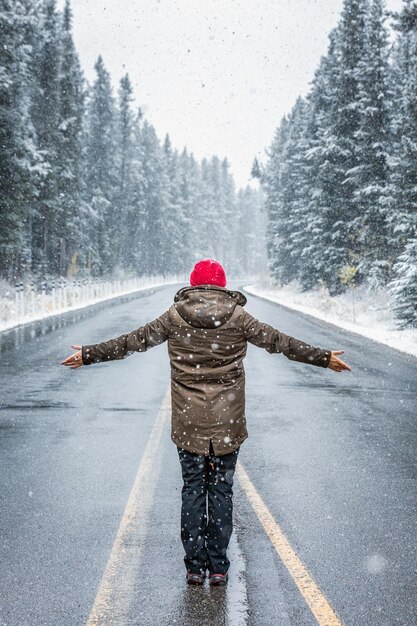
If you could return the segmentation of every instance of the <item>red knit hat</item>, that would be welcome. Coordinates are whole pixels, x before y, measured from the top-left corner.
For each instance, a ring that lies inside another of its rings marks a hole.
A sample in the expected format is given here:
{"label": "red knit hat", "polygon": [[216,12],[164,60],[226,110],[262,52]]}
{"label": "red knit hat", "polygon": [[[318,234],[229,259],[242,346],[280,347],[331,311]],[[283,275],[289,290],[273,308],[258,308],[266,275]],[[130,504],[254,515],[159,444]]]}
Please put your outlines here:
{"label": "red knit hat", "polygon": [[196,263],[190,275],[190,282],[191,286],[195,286],[207,284],[212,284],[223,287],[226,287],[226,276],[222,265],[213,259],[205,259]]}

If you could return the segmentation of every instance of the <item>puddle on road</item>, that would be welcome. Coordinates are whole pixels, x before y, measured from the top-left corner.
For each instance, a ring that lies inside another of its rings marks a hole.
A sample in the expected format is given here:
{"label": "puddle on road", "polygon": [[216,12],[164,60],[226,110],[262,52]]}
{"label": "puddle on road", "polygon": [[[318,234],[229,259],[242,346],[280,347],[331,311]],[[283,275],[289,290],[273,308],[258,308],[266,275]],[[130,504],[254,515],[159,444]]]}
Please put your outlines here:
{"label": "puddle on road", "polygon": [[292,383],[278,384],[275,386],[279,389],[288,389],[290,390],[295,389],[300,391],[304,389],[311,390],[327,390],[341,395],[354,396],[358,396],[364,391],[371,390],[379,390],[379,388],[371,388],[367,389],[362,387],[340,386],[329,382],[323,383],[319,383],[314,381],[310,382],[297,382]]}
{"label": "puddle on road", "polygon": [[128,412],[143,413],[148,411],[148,409],[137,407],[98,407],[100,411],[122,412]]}
{"label": "puddle on road", "polygon": [[393,388],[373,386],[359,386],[355,387],[349,386],[341,386],[333,383],[301,382],[295,382],[293,383],[277,384],[275,388],[283,390],[287,389],[291,390],[295,389],[300,391],[304,389],[311,390],[327,390],[334,394],[351,397],[360,397],[368,394],[395,394],[399,395],[406,394],[416,394],[416,391],[409,388]]}
{"label": "puddle on road", "polygon": [[0,405],[0,412],[3,410],[23,410],[27,411],[36,410],[51,409],[74,408],[74,406],[64,402],[59,402],[55,403],[51,403],[45,404],[46,403],[18,404],[6,404]]}
{"label": "puddle on road", "polygon": [[180,626],[191,624],[197,624],[201,626],[227,625],[227,603],[226,603],[227,589],[223,587],[215,588],[210,588],[207,582],[202,586],[192,586],[188,585],[184,589],[182,594],[179,598],[178,609],[178,618],[171,621]]}
{"label": "puddle on road", "polygon": [[246,587],[245,572],[245,563],[236,534],[237,528],[236,523],[229,544],[228,552],[231,563],[229,571],[229,580],[226,587],[210,587],[207,578],[203,586],[195,586],[186,585],[177,598],[177,605],[169,622],[178,626],[199,624],[197,626],[249,626],[249,606]]}

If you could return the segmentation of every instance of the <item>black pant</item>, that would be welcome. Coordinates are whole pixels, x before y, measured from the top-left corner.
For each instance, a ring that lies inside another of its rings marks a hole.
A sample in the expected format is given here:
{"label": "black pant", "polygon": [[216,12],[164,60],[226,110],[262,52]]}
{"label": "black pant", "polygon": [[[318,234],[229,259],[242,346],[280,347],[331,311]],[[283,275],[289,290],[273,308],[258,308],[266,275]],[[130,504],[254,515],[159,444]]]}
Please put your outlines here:
{"label": "black pant", "polygon": [[230,563],[227,557],[227,549],[233,528],[232,516],[233,512],[232,492],[233,480],[239,449],[222,456],[215,456],[210,444],[210,454],[206,456],[192,453],[178,447],[183,479],[181,517],[181,537],[185,552],[184,560],[187,570],[194,573],[205,572],[206,568],[213,573],[227,573]]}

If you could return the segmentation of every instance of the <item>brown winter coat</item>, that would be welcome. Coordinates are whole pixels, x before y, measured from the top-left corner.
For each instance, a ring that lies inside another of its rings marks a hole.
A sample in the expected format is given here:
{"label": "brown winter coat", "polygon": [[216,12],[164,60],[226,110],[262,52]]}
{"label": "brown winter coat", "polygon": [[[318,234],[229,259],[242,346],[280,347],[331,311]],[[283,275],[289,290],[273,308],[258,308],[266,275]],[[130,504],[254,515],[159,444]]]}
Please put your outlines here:
{"label": "brown winter coat", "polygon": [[167,341],[171,368],[171,389],[172,411],[171,438],[176,445],[194,453],[208,455],[210,438],[216,455],[222,455],[235,450],[247,437],[245,410],[245,374],[243,362],[249,342],[272,353],[282,353],[289,359],[327,368],[332,351],[314,347],[283,333],[269,325],[258,321],[243,308],[247,301],[243,293],[212,285],[204,285],[196,287],[184,287],[176,293],[173,304],[161,316],[131,332],[102,343],[82,346],[82,358],[85,365],[109,360],[122,359],[136,351],[141,352]]}

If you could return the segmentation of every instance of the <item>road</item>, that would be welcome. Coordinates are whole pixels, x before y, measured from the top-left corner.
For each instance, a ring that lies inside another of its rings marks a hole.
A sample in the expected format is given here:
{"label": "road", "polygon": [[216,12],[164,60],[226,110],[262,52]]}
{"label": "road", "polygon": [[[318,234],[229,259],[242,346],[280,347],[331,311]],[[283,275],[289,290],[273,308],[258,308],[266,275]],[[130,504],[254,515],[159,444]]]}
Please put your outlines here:
{"label": "road", "polygon": [[247,311],[291,335],[322,348],[346,350],[343,357],[354,371],[340,373],[292,361],[249,345],[245,362],[248,436],[240,451],[240,468],[235,481],[235,530],[230,548],[232,563],[228,589],[190,588],[185,584],[179,528],[181,478],[177,454],[169,435],[169,366],[166,344],[118,361],[71,370],[58,365],[71,351],[71,344],[93,343],[114,337],[150,321],[169,307],[179,286],[172,285],[0,334],[0,462],[0,624],[4,626],[153,625],[204,626],[300,626],[342,624],[349,626],[415,626],[417,622],[417,465],[417,359],[318,320],[247,294]]}

